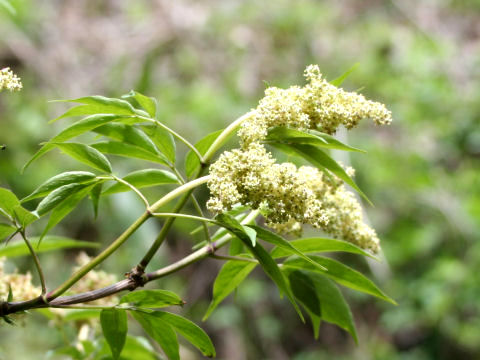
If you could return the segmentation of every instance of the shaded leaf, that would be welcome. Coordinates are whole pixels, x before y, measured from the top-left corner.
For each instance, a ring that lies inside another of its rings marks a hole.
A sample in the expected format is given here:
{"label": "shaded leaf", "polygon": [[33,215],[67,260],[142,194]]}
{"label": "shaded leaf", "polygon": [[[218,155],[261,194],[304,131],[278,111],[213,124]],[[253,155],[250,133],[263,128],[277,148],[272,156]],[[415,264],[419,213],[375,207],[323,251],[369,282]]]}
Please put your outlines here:
{"label": "shaded leaf", "polygon": [[202,320],[205,321],[211,314],[216,307],[231,293],[239,286],[256,266],[257,264],[248,262],[236,261],[227,261],[222,267],[215,280],[213,287],[213,298]]}
{"label": "shaded leaf", "polygon": [[125,98],[131,98],[135,100],[149,115],[150,117],[155,118],[157,111],[158,104],[157,103],[156,99],[152,97],[148,97],[140,93],[133,90],[131,90],[129,94],[122,97]]}
{"label": "shaded leaf", "polygon": [[77,160],[89,166],[104,172],[111,173],[112,169],[110,163],[106,157],[100,152],[96,149],[90,146],[84,144],[78,143],[55,143],[55,146],[61,149],[65,153]]}
{"label": "shaded leaf", "polygon": [[[16,196],[9,190],[4,188],[0,188],[0,209],[7,214],[13,217],[14,215],[14,207],[20,204],[20,202]],[[0,212],[1,215],[3,213],[1,212]]]}
{"label": "shaded leaf", "polygon": [[106,142],[99,142],[90,146],[94,148],[103,153],[107,153],[119,156],[134,158],[140,159],[162,164],[168,166],[168,163],[162,154],[154,154],[136,146],[128,144],[115,141],[108,141]]}
{"label": "shaded leaf", "polygon": [[170,291],[157,289],[155,290],[142,290],[134,291],[122,296],[119,303],[128,303],[135,307],[144,308],[158,308],[170,306],[174,305],[178,305],[182,306],[184,302],[178,295]]}
{"label": "shaded leaf", "polygon": [[[210,146],[217,138],[222,132],[224,130],[219,130],[209,134],[194,145],[202,156],[206,153]],[[185,159],[185,169],[187,177],[191,176],[196,172],[200,165],[200,161],[195,153],[191,151],[189,151]]]}
{"label": "shaded leaf", "polygon": [[125,310],[111,309],[106,310],[102,310],[100,314],[100,320],[103,333],[106,340],[109,346],[114,360],[119,359],[120,355],[125,344],[128,327],[127,320],[127,316]]}
{"label": "shaded leaf", "polygon": [[52,191],[64,185],[75,183],[83,183],[94,179],[96,175],[90,172],[80,171],[71,171],[69,172],[65,172],[55,176],[49,179],[42,184],[29,195],[21,200],[21,202],[26,202],[47,195]]}
{"label": "shaded leaf", "polygon": [[99,182],[91,189],[90,194],[90,198],[92,201],[94,213],[94,217],[97,218],[98,214],[98,208],[99,204],[100,196],[102,192],[103,184],[103,182]]}
{"label": "shaded leaf", "polygon": [[[74,248],[98,248],[100,245],[96,243],[76,240],[64,237],[56,236],[46,236],[41,243],[36,249],[37,253]],[[27,246],[23,240],[19,241],[13,241],[4,246],[0,247],[0,256],[10,257],[27,256],[31,254]],[[31,237],[30,240],[33,243],[38,242],[39,237]]]}
{"label": "shaded leaf", "polygon": [[14,227],[6,224],[0,223],[0,242],[2,241],[9,236],[14,233],[17,229]]}
{"label": "shaded leaf", "polygon": [[38,215],[42,216],[60,204],[64,200],[68,197],[78,192],[86,187],[88,185],[74,183],[70,184],[64,185],[56,189],[47,195],[38,205],[36,209]]}
{"label": "shaded leaf", "polygon": [[355,63],[353,66],[340,76],[329,82],[333,85],[339,87],[350,74],[358,68],[359,64],[360,63]]}
{"label": "shaded leaf", "polygon": [[157,125],[145,125],[141,127],[154,143],[157,147],[166,157],[172,164],[175,164],[176,158],[176,145],[173,137],[171,133],[161,127]]}
{"label": "shaded leaf", "polygon": [[[138,189],[147,187],[160,185],[167,184],[177,184],[178,180],[175,174],[165,170],[153,169],[145,169],[143,170],[135,171],[125,176],[123,179]],[[131,190],[128,186],[121,183],[116,183],[105,190],[101,195],[109,195],[115,193],[127,191]]]}

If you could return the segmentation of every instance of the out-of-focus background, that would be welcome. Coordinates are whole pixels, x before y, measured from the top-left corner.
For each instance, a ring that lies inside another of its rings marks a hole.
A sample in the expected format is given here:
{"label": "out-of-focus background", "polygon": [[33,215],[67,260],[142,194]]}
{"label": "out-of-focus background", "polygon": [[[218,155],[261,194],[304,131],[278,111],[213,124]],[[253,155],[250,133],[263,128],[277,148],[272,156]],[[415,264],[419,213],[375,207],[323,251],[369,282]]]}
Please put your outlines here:
{"label": "out-of-focus background", "polygon": [[[303,83],[302,71],[309,63],[319,64],[326,78],[334,79],[356,63],[360,64],[343,85],[348,90],[360,89],[368,97],[387,104],[394,114],[394,124],[380,129],[365,121],[359,128],[348,133],[348,144],[368,150],[368,154],[353,154],[347,159],[357,170],[357,181],[376,206],[365,208],[370,222],[380,235],[385,258],[381,264],[369,264],[355,257],[342,259],[366,273],[399,303],[396,307],[373,298],[346,291],[359,330],[359,346],[340,328],[323,324],[318,342],[314,340],[309,324],[302,324],[287,302],[279,299],[275,287],[258,272],[241,286],[234,299],[228,299],[208,321],[202,324],[216,344],[219,359],[440,359],[480,359],[480,4],[479,0],[259,1],[177,1],[11,0],[16,16],[0,8],[0,68],[9,66],[23,79],[24,91],[13,94],[3,92],[0,97],[0,143],[8,146],[0,155],[0,186],[11,188],[21,197],[58,172],[80,168],[55,151],[41,159],[21,175],[19,170],[39,146],[65,125],[59,122],[49,126],[46,122],[62,113],[67,105],[47,101],[97,94],[117,97],[133,89],[159,99],[161,120],[194,141],[226,125],[256,105],[267,84],[283,87]],[[101,203],[99,220],[94,221],[88,203],[63,222],[54,233],[107,244],[143,210],[135,198],[120,194]],[[34,314],[12,327],[0,326],[0,359],[40,359],[48,349],[62,345],[62,335],[48,329],[46,319]],[[158,282],[158,286],[177,291],[189,302],[182,311],[199,324],[210,299],[212,281],[220,264],[211,259]],[[150,223],[115,256],[106,262],[104,268],[121,275],[136,263],[158,230],[159,224]],[[180,222],[152,269],[189,253],[194,239],[188,234],[194,224]],[[51,286],[63,280],[75,260],[74,252],[41,255]],[[23,271],[32,269],[28,258],[16,258],[10,263]],[[201,358],[186,346],[185,359]]]}

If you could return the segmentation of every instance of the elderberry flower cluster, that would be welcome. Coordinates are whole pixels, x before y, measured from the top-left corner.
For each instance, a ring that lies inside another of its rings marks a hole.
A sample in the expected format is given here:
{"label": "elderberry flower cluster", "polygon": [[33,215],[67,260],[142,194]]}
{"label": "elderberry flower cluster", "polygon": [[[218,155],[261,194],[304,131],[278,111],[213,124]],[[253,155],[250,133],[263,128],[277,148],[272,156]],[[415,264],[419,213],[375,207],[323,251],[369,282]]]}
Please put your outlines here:
{"label": "elderberry flower cluster", "polygon": [[40,288],[36,287],[32,284],[32,275],[28,272],[25,274],[21,274],[15,271],[14,273],[5,273],[4,269],[5,261],[4,257],[0,259],[0,300],[6,301],[9,293],[9,289],[11,289],[12,295],[14,301],[23,301],[31,299],[36,297],[42,294]]}
{"label": "elderberry flower cluster", "polygon": [[[367,100],[360,94],[347,92],[330,84],[323,78],[317,65],[311,65],[304,71],[309,84],[303,87],[293,86],[287,89],[268,88],[259,104],[242,123],[238,132],[241,142],[241,148],[223,153],[215,163],[211,165],[208,186],[212,195],[207,204],[208,209],[218,214],[227,211],[237,204],[247,205],[254,209],[261,209],[266,219],[268,226],[279,232],[297,234],[301,231],[301,224],[308,224],[320,229],[333,236],[356,244],[375,253],[379,251],[379,240],[374,230],[364,223],[361,207],[353,193],[347,190],[340,179],[332,174],[323,172],[308,166],[297,167],[291,163],[278,164],[260,141],[266,138],[269,128],[280,126],[302,130],[315,129],[332,134],[342,125],[349,129],[354,128],[362,118],[372,118],[378,125],[389,124],[392,120],[391,113],[383,104]],[[348,176],[354,176],[353,168],[346,168]]]}
{"label": "elderberry flower cluster", "polygon": [[0,70],[0,92],[4,89],[6,89],[13,92],[14,91],[18,91],[22,89],[22,84],[19,77],[12,72],[9,67],[1,69]]}
{"label": "elderberry flower cluster", "polygon": [[266,137],[269,127],[283,126],[301,130],[314,129],[330,134],[334,133],[340,125],[344,125],[348,130],[354,127],[364,118],[372,118],[377,125],[390,124],[392,118],[391,113],[383,104],[365,99],[363,95],[352,92],[348,92],[329,83],[324,79],[317,65],[309,65],[305,71],[305,76],[308,81],[307,85],[303,87],[295,86],[285,89],[270,87],[265,91],[265,96],[259,103],[258,107],[252,111],[251,116],[243,122],[238,134],[242,141],[243,147],[247,147],[252,142],[260,141]]}

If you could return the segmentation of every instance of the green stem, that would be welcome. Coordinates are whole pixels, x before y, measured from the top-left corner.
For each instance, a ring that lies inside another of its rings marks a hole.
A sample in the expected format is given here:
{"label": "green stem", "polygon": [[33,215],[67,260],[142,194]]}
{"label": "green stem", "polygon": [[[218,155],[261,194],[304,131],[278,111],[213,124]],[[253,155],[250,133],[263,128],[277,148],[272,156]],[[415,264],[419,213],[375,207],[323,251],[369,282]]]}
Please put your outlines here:
{"label": "green stem", "polygon": [[102,262],[112,254],[149,218],[151,217],[151,214],[170,201],[182,194],[186,192],[186,199],[192,190],[196,187],[208,181],[209,177],[206,176],[187,183],[175,189],[163,197],[155,203],[132,224],[113,242],[103,251],[88,263],[83,266],[68,279],[59,287],[48,295],[47,298],[50,301],[61,295],[92,269]]}
{"label": "green stem", "polygon": [[147,210],[149,208],[149,204],[147,199],[145,197],[136,187],[124,180],[114,175],[112,175],[113,179],[122,184],[128,187],[132,190],[139,196],[146,206]]}
{"label": "green stem", "polygon": [[213,254],[209,257],[220,260],[233,261],[237,261],[248,262],[257,263],[258,265],[258,261],[254,259],[243,257],[234,256],[224,255],[219,255]]}
{"label": "green stem", "polygon": [[22,231],[19,231],[31,254],[33,258],[38,274],[40,279],[42,292],[41,293],[42,298],[46,293],[46,284],[44,275],[38,256],[31,245],[30,241],[27,238],[24,230],[20,230]]}
{"label": "green stem", "polygon": [[179,218],[183,218],[187,219],[196,220],[204,222],[209,222],[214,224],[218,224],[218,222],[214,220],[208,218],[191,215],[178,213],[152,213],[152,216],[157,217],[167,217],[171,218],[172,217]]}

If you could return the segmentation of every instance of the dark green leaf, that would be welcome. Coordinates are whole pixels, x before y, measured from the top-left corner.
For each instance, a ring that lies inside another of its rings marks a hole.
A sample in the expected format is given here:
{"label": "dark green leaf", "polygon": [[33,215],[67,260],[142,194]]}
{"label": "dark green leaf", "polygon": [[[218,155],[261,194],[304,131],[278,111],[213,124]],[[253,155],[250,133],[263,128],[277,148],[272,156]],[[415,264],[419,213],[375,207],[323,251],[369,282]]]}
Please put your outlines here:
{"label": "dark green leaf", "polygon": [[114,98],[109,98],[101,96],[91,96],[76,99],[66,100],[59,100],[63,102],[72,102],[84,104],[70,109],[65,113],[52,121],[51,122],[67,117],[84,115],[99,114],[131,115],[136,115],[135,110],[131,104],[127,101]]}
{"label": "dark green leaf", "polygon": [[178,315],[171,313],[162,311],[158,311],[149,315],[163,321],[164,321],[174,328],[178,332],[184,337],[193,345],[199,349],[202,353],[204,355],[208,357],[213,357],[216,355],[214,347],[210,339],[206,333],[199,327],[194,323],[189,320],[182,317]]}
{"label": "dark green leaf", "polygon": [[[323,276],[318,274],[305,272],[296,270],[289,273],[288,276],[293,292],[298,300],[308,309],[308,311],[326,321],[337,325],[349,332],[358,344],[358,340],[353,317],[348,305],[340,292],[333,282]],[[314,330],[317,334],[318,329]]]}
{"label": "dark green leaf", "polygon": [[311,256],[311,259],[327,268],[329,271],[322,271],[312,265],[304,260],[299,258],[292,258],[288,259],[284,262],[284,266],[297,269],[318,272],[330,278],[340,284],[355,290],[363,292],[377,297],[393,304],[396,304],[396,302],[379,289],[374,283],[359,272],[335,260],[328,258],[317,256]]}
{"label": "dark green leaf", "polygon": [[60,204],[64,200],[68,197],[78,192],[86,187],[88,185],[73,183],[71,184],[64,185],[54,190],[45,197],[38,205],[36,209],[38,215],[42,216]]}
{"label": "dark green leaf", "polygon": [[[0,210],[13,217],[14,215],[14,207],[20,204],[20,202],[16,196],[9,190],[4,188],[0,188]],[[1,212],[0,212],[1,215],[3,213]]]}
{"label": "dark green leaf", "polygon": [[158,308],[170,306],[174,305],[178,305],[182,306],[184,302],[178,295],[170,291],[156,289],[158,290],[144,290],[134,291],[127,294],[121,297],[120,303],[128,303],[135,307],[144,308]]}
{"label": "dark green leaf", "polygon": [[64,185],[75,183],[83,183],[94,179],[96,175],[90,172],[80,171],[72,171],[70,172],[66,172],[55,176],[51,178],[46,181],[36,189],[28,196],[21,200],[21,202],[26,202],[47,195],[52,191]]}
{"label": "dark green leaf", "polygon": [[[205,137],[195,144],[195,146],[201,155],[205,154],[210,146],[217,138],[221,134],[223,130],[220,130],[209,134]],[[191,151],[189,151],[185,159],[185,169],[187,177],[191,176],[196,172],[200,165],[200,162],[196,154]]]}
{"label": "dark green leaf", "polygon": [[302,314],[286,281],[278,266],[265,249],[259,244],[253,246],[250,238],[244,229],[245,226],[241,224],[233,217],[227,214],[218,214],[215,218],[221,225],[234,235],[239,238],[259,262],[265,272],[276,284],[281,292],[287,295],[288,298],[303,321],[304,319]]}
{"label": "dark green leaf", "polygon": [[102,310],[100,316],[100,320],[103,333],[106,340],[111,350],[112,355],[114,360],[119,359],[120,354],[125,344],[126,337],[128,328],[126,311],[122,310],[114,309],[110,309],[108,310]]}
{"label": "dark green leaf", "polygon": [[146,134],[147,134],[157,147],[166,157],[172,164],[175,164],[176,158],[176,145],[172,134],[167,131],[161,127],[157,125],[144,125],[143,128]]}
{"label": "dark green leaf", "polygon": [[359,65],[359,63],[355,63],[353,66],[340,76],[337,78],[329,82],[333,85],[339,87],[344,81]]}
{"label": "dark green leaf", "polygon": [[73,158],[89,166],[104,172],[111,173],[112,169],[110,163],[106,157],[96,149],[90,146],[79,143],[55,143],[54,145]]}
{"label": "dark green leaf", "polygon": [[[292,243],[284,239],[280,236],[272,232],[258,226],[250,225],[249,227],[253,228],[256,232],[258,237],[265,241],[275,245],[278,247],[290,252],[290,253],[298,256],[309,262],[315,266],[319,266],[320,265],[312,260],[307,256],[296,248]],[[320,266],[324,270],[326,270],[324,267]]]}
{"label": "dark green leaf", "polygon": [[[165,170],[153,169],[145,169],[143,170],[135,171],[125,176],[123,179],[138,189],[148,187],[166,184],[175,184],[179,182],[175,174]],[[104,191],[102,195],[108,195],[119,192],[130,191],[131,189],[127,186],[121,183],[116,183]]]}
{"label": "dark green leaf", "polygon": [[7,302],[12,302],[13,300],[13,294],[12,289],[9,283],[8,288]]}
{"label": "dark green leaf", "polygon": [[0,223],[0,242],[2,241],[9,236],[14,233],[17,229],[14,227],[6,224]]}
{"label": "dark green leaf", "polygon": [[256,263],[237,261],[227,261],[222,267],[215,280],[213,287],[213,298],[203,318],[203,322],[208,318],[216,307],[232,292],[238,287],[241,282],[243,282],[250,273],[256,266]]}
{"label": "dark green leaf", "polygon": [[130,311],[133,316],[140,324],[148,335],[152,337],[160,346],[170,360],[180,360],[179,351],[179,346],[176,334],[171,326],[163,320],[158,319],[147,313],[136,311]]}
{"label": "dark green leaf", "polygon": [[142,108],[146,110],[150,117],[155,118],[157,110],[157,106],[158,106],[156,99],[152,97],[148,97],[144,95],[133,90],[127,95],[123,96],[123,98],[131,98],[135,100]]}
{"label": "dark green leaf", "polygon": [[48,222],[40,238],[40,242],[47,232],[57,224],[74,209],[83,198],[86,197],[95,185],[90,185],[75,192],[66,197],[66,198],[55,207],[51,214]]}
{"label": "dark green leaf", "polygon": [[94,217],[97,218],[98,214],[98,208],[99,204],[100,196],[102,192],[103,182],[99,182],[91,189],[90,193],[90,197],[92,201],[94,212]]}
{"label": "dark green leaf", "polygon": [[305,159],[323,171],[328,170],[356,190],[367,202],[371,204],[371,202],[339,164],[323,151],[312,145],[304,144],[294,144],[272,143],[271,145],[281,150],[291,154],[293,153]]}
{"label": "dark green leaf", "polygon": [[[37,253],[74,248],[95,248],[99,247],[99,244],[91,242],[81,241],[59,236],[46,236],[41,243],[36,249]],[[13,241],[4,246],[0,247],[0,256],[10,257],[26,256],[31,254],[27,246],[23,240],[20,241]],[[29,239],[33,243],[38,242],[39,237],[33,237]]]}
{"label": "dark green leaf", "polygon": [[[367,256],[372,258],[378,260],[376,257],[357,246],[351,243],[342,240],[314,237],[316,238],[304,238],[290,241],[290,244],[296,247],[300,251],[306,254],[321,252],[347,252]],[[279,258],[292,255],[292,253],[286,249],[278,247],[275,247],[270,254],[274,258]]]}
{"label": "dark green leaf", "polygon": [[124,143],[113,141],[108,141],[106,142],[102,142],[90,145],[94,148],[103,153],[107,153],[119,156],[134,158],[136,158],[166,165],[168,166],[168,162],[162,154],[154,154],[136,146]]}

